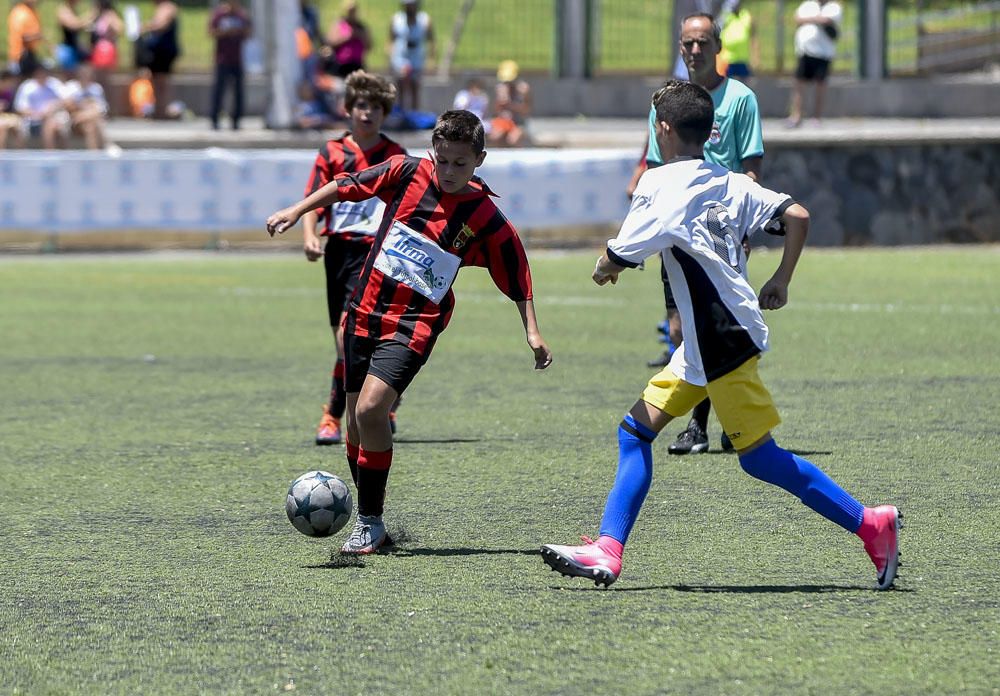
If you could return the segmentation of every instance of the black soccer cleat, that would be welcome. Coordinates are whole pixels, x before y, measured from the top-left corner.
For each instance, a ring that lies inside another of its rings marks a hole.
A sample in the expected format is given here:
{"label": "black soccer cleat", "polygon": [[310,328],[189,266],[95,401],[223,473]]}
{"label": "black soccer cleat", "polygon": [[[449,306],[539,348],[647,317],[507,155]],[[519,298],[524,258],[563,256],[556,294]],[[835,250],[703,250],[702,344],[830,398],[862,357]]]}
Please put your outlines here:
{"label": "black soccer cleat", "polygon": [[675,441],[668,448],[668,452],[675,455],[694,454],[703,453],[708,451],[709,447],[707,434],[698,424],[692,421],[685,430],[680,433]]}

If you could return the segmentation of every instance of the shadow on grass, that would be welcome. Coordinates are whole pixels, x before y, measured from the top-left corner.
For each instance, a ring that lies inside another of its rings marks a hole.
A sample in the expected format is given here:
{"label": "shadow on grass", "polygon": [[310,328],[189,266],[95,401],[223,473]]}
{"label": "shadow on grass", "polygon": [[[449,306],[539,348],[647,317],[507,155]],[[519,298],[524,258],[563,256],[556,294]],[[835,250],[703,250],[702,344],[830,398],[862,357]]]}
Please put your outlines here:
{"label": "shadow on grass", "polygon": [[520,549],[494,549],[472,548],[443,548],[439,549],[419,548],[405,548],[393,547],[385,552],[396,557],[411,557],[424,556],[441,557],[487,555],[514,555],[537,556],[539,552],[535,549],[528,550]]}
{"label": "shadow on grass", "polygon": [[[405,548],[395,545],[381,547],[374,555],[381,556],[391,556],[397,558],[403,558],[427,556],[434,557],[447,557],[485,555],[515,555],[534,556],[538,555],[537,550],[507,549],[455,548],[430,549],[420,548]],[[320,570],[339,570],[365,567],[364,558],[360,556],[344,554],[334,550],[329,561],[322,564],[305,565],[304,568]]]}
{"label": "shadow on grass", "polygon": [[[589,586],[569,587],[550,585],[551,589],[571,591],[593,591],[598,590],[616,592],[642,592],[668,590],[690,593],[719,594],[790,594],[794,593],[811,594],[855,592],[880,592],[873,587],[849,585],[662,585],[635,587],[627,587],[603,588],[596,586]],[[914,592],[914,589],[893,587],[891,591],[896,592]]]}
{"label": "shadow on grass", "polygon": [[[733,451],[711,450],[695,455],[683,455],[684,458],[693,460],[697,457],[712,456],[722,457],[738,459],[738,455]],[[833,451],[807,450],[790,449],[787,451],[799,456],[828,456],[833,454]],[[670,461],[676,461],[679,457],[673,457]]]}
{"label": "shadow on grass", "polygon": [[327,563],[321,564],[307,565],[303,567],[310,569],[331,570],[338,570],[354,568],[364,568],[365,564],[362,558],[358,556],[341,554],[335,551]]}
{"label": "shadow on grass", "polygon": [[418,444],[441,444],[464,443],[475,443],[484,441],[480,438],[453,438],[431,439],[410,438],[403,436],[397,436],[393,438],[393,443]]}

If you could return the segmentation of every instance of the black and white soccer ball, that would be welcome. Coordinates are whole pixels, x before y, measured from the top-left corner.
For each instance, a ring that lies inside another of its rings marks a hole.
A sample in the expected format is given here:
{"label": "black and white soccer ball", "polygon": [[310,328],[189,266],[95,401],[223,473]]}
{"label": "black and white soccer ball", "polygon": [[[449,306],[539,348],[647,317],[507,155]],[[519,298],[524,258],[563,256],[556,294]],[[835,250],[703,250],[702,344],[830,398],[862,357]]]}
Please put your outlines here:
{"label": "black and white soccer ball", "polygon": [[316,537],[328,537],[344,527],[350,518],[353,508],[353,500],[347,484],[337,476],[324,471],[314,470],[301,475],[290,484],[286,499],[286,513],[293,526],[300,532],[306,535]]}

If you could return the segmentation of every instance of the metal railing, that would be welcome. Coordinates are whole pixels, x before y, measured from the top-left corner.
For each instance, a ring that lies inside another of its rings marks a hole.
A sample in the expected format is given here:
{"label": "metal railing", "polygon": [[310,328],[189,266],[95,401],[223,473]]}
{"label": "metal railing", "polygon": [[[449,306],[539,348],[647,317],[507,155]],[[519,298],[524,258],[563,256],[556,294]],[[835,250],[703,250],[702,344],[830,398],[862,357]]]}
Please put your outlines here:
{"label": "metal railing", "polygon": [[904,3],[897,3],[890,8],[886,45],[889,74],[896,75],[940,73],[981,69],[991,63],[1000,63],[1000,2],[965,2],[932,8],[927,8],[927,1],[912,0]]}
{"label": "metal railing", "polygon": [[[675,53],[671,38],[675,4],[670,0],[592,0],[594,7],[596,34],[593,74],[633,73],[663,75],[673,71],[671,62]],[[753,16],[755,52],[760,58],[751,68],[758,74],[786,74],[794,71],[796,63],[794,52],[795,12],[799,4],[797,0],[744,0],[743,6]],[[858,15],[855,1],[844,0],[844,19],[838,45],[838,54],[833,67],[835,72],[850,73],[854,71],[857,53]],[[708,2],[706,6],[722,5]]]}
{"label": "metal railing", "polygon": [[[449,73],[493,72],[500,60],[515,59],[526,72],[549,73],[557,71],[558,3],[572,0],[423,0],[422,7],[433,18],[440,61],[450,54]],[[979,69],[1000,59],[1000,1],[936,0],[888,0],[886,48],[889,75],[904,75]],[[671,43],[674,0],[583,0],[589,7],[588,37],[589,75],[632,74],[662,75],[670,73],[675,50]],[[759,74],[789,74],[795,69],[794,42],[794,16],[799,0],[743,0],[754,18],[759,60],[752,68]],[[210,71],[214,46],[206,31],[210,0],[183,0],[180,19],[182,54],[176,68],[187,73]],[[389,20],[400,6],[397,0],[361,0],[360,15],[371,31],[373,46],[367,57],[371,70],[388,71],[387,49]],[[860,0],[840,0],[845,13],[833,72],[850,75],[857,72]],[[313,0],[324,33],[337,18],[342,0]],[[54,1],[38,4],[44,31],[52,43],[58,37]],[[131,71],[131,50],[121,40],[119,70]],[[0,22],[0,62],[6,63],[6,22]],[[152,13],[152,0],[133,0],[145,17]]]}

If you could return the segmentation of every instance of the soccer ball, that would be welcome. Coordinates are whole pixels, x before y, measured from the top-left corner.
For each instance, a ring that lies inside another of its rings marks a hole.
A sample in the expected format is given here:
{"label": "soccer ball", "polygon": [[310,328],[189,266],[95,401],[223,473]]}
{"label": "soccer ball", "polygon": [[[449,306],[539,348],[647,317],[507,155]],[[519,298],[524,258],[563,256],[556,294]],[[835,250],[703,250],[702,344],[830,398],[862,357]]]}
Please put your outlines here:
{"label": "soccer ball", "polygon": [[324,537],[332,535],[344,527],[350,518],[354,506],[349,488],[341,478],[324,471],[315,470],[307,472],[294,480],[289,487],[286,499],[286,511],[288,518],[296,529],[307,536]]}

